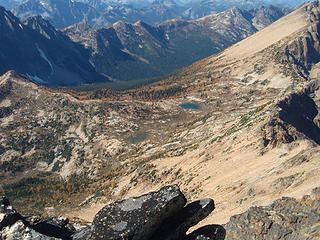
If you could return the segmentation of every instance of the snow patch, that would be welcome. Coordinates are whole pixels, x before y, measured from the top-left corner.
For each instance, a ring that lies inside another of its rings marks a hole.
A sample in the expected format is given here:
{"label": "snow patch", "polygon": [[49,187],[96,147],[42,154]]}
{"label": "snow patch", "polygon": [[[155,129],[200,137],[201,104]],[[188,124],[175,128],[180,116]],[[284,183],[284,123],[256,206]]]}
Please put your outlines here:
{"label": "snow patch", "polygon": [[41,0],[39,1],[42,6],[46,9],[50,7],[46,1]]}
{"label": "snow patch", "polygon": [[27,77],[33,80],[38,83],[42,84],[46,84],[48,82],[43,80],[37,76],[33,76],[27,73],[27,75],[26,73]]}
{"label": "snow patch", "polygon": [[51,69],[51,75],[53,72],[53,68],[52,64],[47,57],[43,51],[38,45],[39,44],[35,44],[38,51],[39,51],[40,55],[49,65]]}

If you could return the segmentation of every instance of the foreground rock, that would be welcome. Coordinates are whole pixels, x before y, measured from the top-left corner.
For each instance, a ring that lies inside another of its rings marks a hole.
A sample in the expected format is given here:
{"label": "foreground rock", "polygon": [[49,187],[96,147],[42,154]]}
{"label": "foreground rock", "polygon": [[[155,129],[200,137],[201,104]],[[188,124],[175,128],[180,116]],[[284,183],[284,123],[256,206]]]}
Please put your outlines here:
{"label": "foreground rock", "polygon": [[28,227],[33,229],[38,232],[47,236],[52,237],[63,239],[71,239],[71,235],[73,235],[76,231],[76,229],[69,223],[69,219],[61,216],[59,217],[52,217],[44,218],[44,219],[38,216],[34,216],[32,215],[30,216],[24,217],[23,223]]}
{"label": "foreground rock", "polygon": [[[75,228],[70,224],[68,219],[63,217],[53,217],[43,218],[34,215],[22,216],[11,207],[9,201],[4,197],[1,203],[2,210],[0,235],[1,239],[16,240],[29,240],[33,239],[42,240],[52,239],[77,240],[114,240],[118,239],[147,240],[163,240],[186,239],[186,233],[188,229],[207,217],[214,209],[214,203],[212,199],[205,199],[193,202],[185,206],[187,201],[177,185],[162,187],[159,191],[153,192],[137,197],[115,202],[104,207],[95,217],[91,226],[75,233]],[[197,237],[197,233],[193,233],[193,236]]]}
{"label": "foreground rock", "polygon": [[252,207],[245,213],[231,217],[229,222],[224,227],[226,231],[226,240],[238,240],[263,239],[270,240],[274,239],[283,240],[291,240],[320,239],[320,188],[314,189],[311,196],[307,195],[301,201],[291,198],[284,198],[277,200],[269,206],[263,207]]}
{"label": "foreground rock", "polygon": [[183,239],[186,235],[187,230],[209,215],[214,210],[214,202],[210,199],[206,199],[194,202],[184,207],[186,200],[184,196],[176,185],[172,186],[164,187],[158,191],[149,193],[136,198],[131,198],[105,206],[95,217],[91,227],[83,230],[75,235],[73,239],[92,239],[96,240],[101,239],[151,239],[155,240],[174,239]]}
{"label": "foreground rock", "polygon": [[211,199],[203,199],[189,204],[178,212],[178,213],[165,221],[153,236],[152,240],[171,239],[183,239],[186,237],[186,233],[189,228],[195,225],[208,216],[214,209],[214,201]]}
{"label": "foreground rock", "polygon": [[22,219],[21,215],[11,206],[9,201],[6,197],[2,197],[0,201],[0,231],[5,227],[9,226],[13,224],[17,221],[21,219]]}
{"label": "foreground rock", "polygon": [[1,239],[16,240],[30,240],[34,239],[39,240],[53,240],[57,238],[55,238],[44,235],[28,227],[20,220],[10,226],[5,227],[0,233],[1,235]]}
{"label": "foreground rock", "polygon": [[113,203],[103,208],[95,217],[92,226],[92,239],[115,239],[119,237],[126,239],[149,239],[163,221],[165,219],[177,213],[182,209],[186,202],[184,195],[179,190],[178,186],[163,187],[159,192],[154,192],[135,198],[130,198],[119,202]]}
{"label": "foreground rock", "polygon": [[247,212],[231,217],[229,222],[224,225],[208,225],[200,228],[187,235],[188,229],[207,217],[215,207],[212,199],[205,199],[193,202],[185,206],[186,200],[177,185],[165,187],[156,192],[152,192],[135,198],[131,198],[113,203],[106,206],[96,215],[91,226],[75,233],[75,229],[65,217],[51,217],[43,219],[38,216],[22,216],[15,211],[4,196],[1,201],[1,227],[0,232],[1,240],[51,240],[55,239],[86,240],[116,240],[120,239],[135,240],[252,240],[303,240],[320,239],[320,188],[314,189],[311,195],[306,195],[301,201],[291,198],[282,198],[265,207],[252,207]]}
{"label": "foreground rock", "polygon": [[46,239],[64,239],[66,240],[71,239],[71,235],[75,233],[75,228],[70,224],[68,219],[63,217],[50,217],[44,219],[38,216],[31,215],[23,216],[16,211],[10,204],[9,200],[5,197],[2,197],[0,201],[0,233],[1,239],[16,240],[25,240],[35,239],[39,240]]}

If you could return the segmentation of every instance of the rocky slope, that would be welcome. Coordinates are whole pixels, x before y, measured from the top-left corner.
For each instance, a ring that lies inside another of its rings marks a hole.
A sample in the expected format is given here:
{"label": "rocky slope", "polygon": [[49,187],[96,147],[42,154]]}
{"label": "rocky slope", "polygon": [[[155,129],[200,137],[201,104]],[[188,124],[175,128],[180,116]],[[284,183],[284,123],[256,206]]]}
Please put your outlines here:
{"label": "rocky slope", "polygon": [[319,218],[319,189],[314,189],[312,194],[304,196],[300,201],[292,198],[284,198],[274,201],[271,205],[264,207],[253,207],[243,214],[231,217],[229,222],[224,227],[226,231],[226,239],[256,239],[257,236],[262,239],[318,239],[320,236],[320,229],[317,223]]}
{"label": "rocky slope", "polygon": [[[72,188],[72,192],[76,195],[80,191],[86,191],[86,198],[90,192],[87,184],[94,184],[89,175],[96,176],[100,175],[103,180],[107,176],[108,180],[100,190],[105,193],[114,187],[113,176],[122,173],[113,171],[119,164],[120,159],[135,152],[135,146],[130,143],[143,125],[157,127],[166,126],[160,120],[169,114],[173,117],[175,113],[169,112],[164,108],[151,103],[127,100],[93,101],[79,101],[65,94],[51,92],[35,84],[25,77],[12,71],[2,76],[0,84],[1,101],[0,114],[2,134],[0,138],[1,146],[1,178],[2,188],[8,193],[8,197],[19,196],[21,203],[28,198],[29,194],[34,191],[40,193],[37,198],[40,202],[34,202],[34,206],[42,208],[45,201],[59,202],[64,195]],[[68,188],[65,181],[58,176],[70,179],[72,183]],[[78,200],[83,201],[84,197]]]}
{"label": "rocky slope", "polygon": [[[167,185],[178,184],[188,200],[211,198],[215,200],[215,212],[195,227],[212,224],[226,224],[231,216],[247,211],[252,206],[265,206],[284,196],[300,199],[319,185],[319,169],[320,150],[318,137],[320,96],[318,75],[318,61],[312,61],[307,72],[300,71],[297,62],[303,62],[303,53],[295,61],[286,54],[286,50],[295,51],[293,43],[305,35],[317,20],[313,17],[319,10],[319,2],[308,3],[287,16],[220,53],[193,64],[166,79],[139,89],[122,92],[101,89],[89,92],[53,91],[30,82],[26,77],[10,72],[3,76],[1,80],[1,169],[1,191],[8,196],[20,212],[39,211],[62,213],[91,221],[106,203],[147,193]],[[280,233],[296,233],[295,237],[305,233],[295,223],[296,215],[288,215],[288,224],[274,213],[281,203],[285,215],[295,201],[285,199],[266,208],[254,208],[244,215],[234,218],[235,222],[229,224],[230,229],[248,219],[256,229],[234,230],[254,235],[263,232],[269,238],[275,237],[273,230],[282,227]],[[300,212],[309,209],[317,210],[317,201],[313,203],[306,201],[306,205],[299,205]],[[313,219],[309,213],[303,219],[297,218],[304,224]],[[307,234],[317,234],[317,224],[314,231]],[[257,212],[263,214],[255,218]]]}
{"label": "rocky slope", "polygon": [[7,11],[1,7],[0,12],[1,35],[0,39],[1,45],[1,54],[0,58],[1,64],[0,69],[0,73],[3,74],[7,71],[13,69],[19,72],[27,75],[35,81],[44,84],[53,86],[62,85],[70,85],[100,81],[106,81],[107,78],[100,76],[95,70],[88,60],[89,52],[82,47],[76,44],[60,32],[56,31],[48,22],[40,17],[35,17],[28,19],[25,23],[21,23],[12,13]]}
{"label": "rocky slope", "polygon": [[152,192],[138,197],[127,199],[107,205],[96,215],[92,225],[77,231],[66,217],[49,217],[45,219],[34,215],[25,216],[21,215],[11,206],[9,201],[6,197],[2,197],[1,204],[0,232],[2,239],[69,239],[80,240],[89,239],[93,240],[102,239],[121,239],[119,238],[164,240],[171,239],[184,239],[189,240],[198,239],[213,240],[236,239],[240,240],[255,239],[277,239],[281,240],[290,239],[318,239],[320,235],[320,229],[318,225],[320,214],[319,203],[320,199],[319,188],[313,190],[312,194],[304,196],[301,201],[291,198],[284,198],[274,201],[271,205],[264,207],[252,207],[247,212],[231,217],[229,222],[223,226],[219,225],[208,225],[198,229],[187,235],[186,232],[189,228],[209,215],[215,208],[213,199],[203,199],[186,205],[186,199],[177,186],[166,186],[156,192]]}

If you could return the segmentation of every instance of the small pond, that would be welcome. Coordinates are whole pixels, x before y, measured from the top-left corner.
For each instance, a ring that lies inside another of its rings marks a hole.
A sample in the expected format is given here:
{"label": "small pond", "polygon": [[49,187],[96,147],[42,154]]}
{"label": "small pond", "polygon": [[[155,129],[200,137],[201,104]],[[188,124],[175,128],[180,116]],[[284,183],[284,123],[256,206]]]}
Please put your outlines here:
{"label": "small pond", "polygon": [[180,105],[182,108],[187,109],[193,109],[197,110],[201,108],[199,105],[193,103],[187,102],[189,103],[184,103]]}
{"label": "small pond", "polygon": [[139,133],[135,135],[130,138],[131,145],[132,144],[136,144],[143,141],[147,138],[147,134],[145,133]]}

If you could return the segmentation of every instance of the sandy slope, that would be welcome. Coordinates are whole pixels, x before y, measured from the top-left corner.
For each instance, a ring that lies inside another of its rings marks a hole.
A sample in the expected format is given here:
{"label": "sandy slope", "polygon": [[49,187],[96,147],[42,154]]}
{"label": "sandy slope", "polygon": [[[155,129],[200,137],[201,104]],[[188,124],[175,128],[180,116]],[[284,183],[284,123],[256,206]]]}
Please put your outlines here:
{"label": "sandy slope", "polygon": [[282,18],[260,31],[254,34],[234,45],[230,47],[223,52],[222,56],[229,60],[239,59],[251,56],[268,47],[286,37],[305,28],[308,24],[308,15],[304,7],[302,7],[297,10]]}

